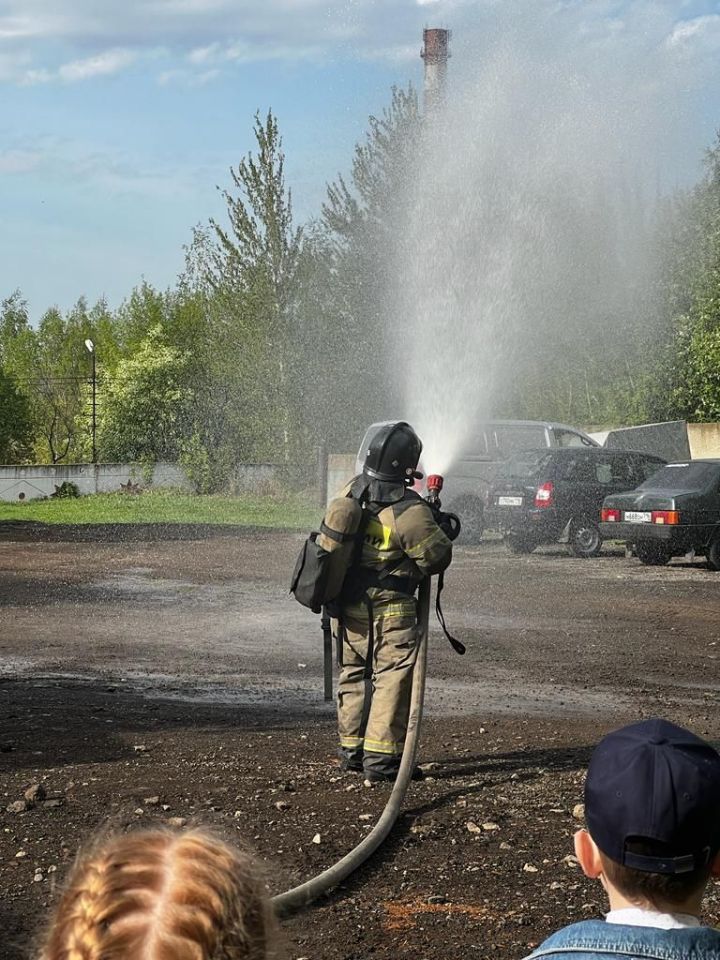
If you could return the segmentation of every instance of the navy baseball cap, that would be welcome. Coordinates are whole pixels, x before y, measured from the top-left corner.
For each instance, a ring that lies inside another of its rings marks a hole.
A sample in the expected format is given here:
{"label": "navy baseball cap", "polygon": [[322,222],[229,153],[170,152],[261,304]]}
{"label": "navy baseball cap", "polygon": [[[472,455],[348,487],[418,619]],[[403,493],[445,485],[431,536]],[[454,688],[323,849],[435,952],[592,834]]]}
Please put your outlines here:
{"label": "navy baseball cap", "polygon": [[[678,874],[690,872],[708,864],[720,848],[720,755],[712,746],[687,730],[661,719],[654,719],[630,725],[611,733],[600,742],[591,756],[585,787],[585,815],[590,835],[600,850],[612,860],[627,867],[651,873]],[[635,840],[658,843],[660,856],[653,856],[628,850],[628,843]]]}

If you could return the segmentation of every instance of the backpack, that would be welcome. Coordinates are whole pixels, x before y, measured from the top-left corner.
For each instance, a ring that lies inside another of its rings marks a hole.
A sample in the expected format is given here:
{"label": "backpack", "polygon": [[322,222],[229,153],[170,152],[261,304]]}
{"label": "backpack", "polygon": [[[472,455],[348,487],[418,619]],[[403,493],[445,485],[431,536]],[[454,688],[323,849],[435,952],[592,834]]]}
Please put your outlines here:
{"label": "backpack", "polygon": [[290,591],[300,603],[319,614],[323,606],[336,600],[341,594],[348,572],[357,562],[361,553],[365,530],[371,511],[364,509],[360,501],[349,495],[333,499],[329,504],[319,531],[313,531],[304,543],[297,560],[290,585]]}

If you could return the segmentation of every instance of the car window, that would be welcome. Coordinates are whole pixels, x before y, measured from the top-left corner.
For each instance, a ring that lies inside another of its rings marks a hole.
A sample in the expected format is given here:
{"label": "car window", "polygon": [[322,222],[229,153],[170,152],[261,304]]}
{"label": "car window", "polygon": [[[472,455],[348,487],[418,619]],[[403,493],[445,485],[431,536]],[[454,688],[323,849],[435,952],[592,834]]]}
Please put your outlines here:
{"label": "car window", "polygon": [[637,482],[628,458],[615,458],[611,456],[593,457],[586,455],[579,454],[574,456],[563,458],[564,462],[561,468],[561,478],[570,482],[581,483],[598,483],[604,485],[627,485],[633,488]]}
{"label": "car window", "polygon": [[488,436],[488,448],[497,450],[504,458],[531,448],[548,447],[545,429],[542,425],[507,425],[488,426],[486,431]]}
{"label": "car window", "polygon": [[611,475],[610,480],[602,480],[599,482],[611,482],[615,484],[625,484],[630,488],[635,486],[638,480],[632,461],[628,456],[613,457],[610,463]]}
{"label": "car window", "polygon": [[502,463],[496,475],[498,478],[531,479],[547,471],[552,459],[552,454],[547,451],[530,450],[519,453]]}
{"label": "car window", "polygon": [[594,465],[585,455],[577,455],[563,458],[559,463],[559,474],[561,479],[573,482],[591,482],[596,479]]}
{"label": "car window", "polygon": [[574,431],[556,428],[553,428],[552,432],[557,446],[565,448],[570,447],[579,447],[588,446],[587,439],[578,433]]}
{"label": "car window", "polygon": [[717,465],[700,462],[683,462],[679,463],[668,464],[640,485],[640,489],[703,489],[717,478],[719,469]]}
{"label": "car window", "polygon": [[662,468],[664,464],[655,459],[651,459],[646,457],[638,457],[638,469],[640,477],[640,481],[642,482],[650,478]]}
{"label": "car window", "polygon": [[612,461],[599,461],[594,464],[595,478],[600,484],[609,484],[613,483],[613,465]]}
{"label": "car window", "polygon": [[474,435],[472,439],[465,448],[462,455],[462,459],[471,459],[479,457],[486,458],[489,450],[488,445],[488,439],[485,431],[480,431]]}

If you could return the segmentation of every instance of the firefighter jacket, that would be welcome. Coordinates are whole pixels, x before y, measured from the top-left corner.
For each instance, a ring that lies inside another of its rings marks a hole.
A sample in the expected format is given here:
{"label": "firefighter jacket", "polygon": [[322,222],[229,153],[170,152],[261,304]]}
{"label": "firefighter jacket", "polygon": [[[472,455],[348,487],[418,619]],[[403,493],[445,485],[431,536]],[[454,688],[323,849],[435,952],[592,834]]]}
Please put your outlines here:
{"label": "firefighter jacket", "polygon": [[[399,501],[387,504],[369,503],[370,516],[366,523],[358,574],[361,580],[365,579],[375,621],[390,617],[414,620],[416,607],[414,593],[421,580],[441,572],[449,566],[452,558],[452,543],[437,523],[433,511],[426,501],[409,488]],[[367,621],[369,614],[366,602],[353,599],[346,603],[341,596],[341,606],[344,615],[354,620]],[[342,493],[347,496],[350,485]]]}

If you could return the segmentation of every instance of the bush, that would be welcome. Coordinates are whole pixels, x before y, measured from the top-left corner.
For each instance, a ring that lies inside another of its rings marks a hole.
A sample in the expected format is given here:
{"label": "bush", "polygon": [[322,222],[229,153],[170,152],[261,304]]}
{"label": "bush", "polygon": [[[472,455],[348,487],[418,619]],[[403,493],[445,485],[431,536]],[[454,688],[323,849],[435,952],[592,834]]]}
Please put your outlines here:
{"label": "bush", "polygon": [[60,485],[55,487],[55,491],[51,495],[51,499],[73,499],[78,498],[81,496],[79,488],[76,484],[70,481],[63,481]]}

